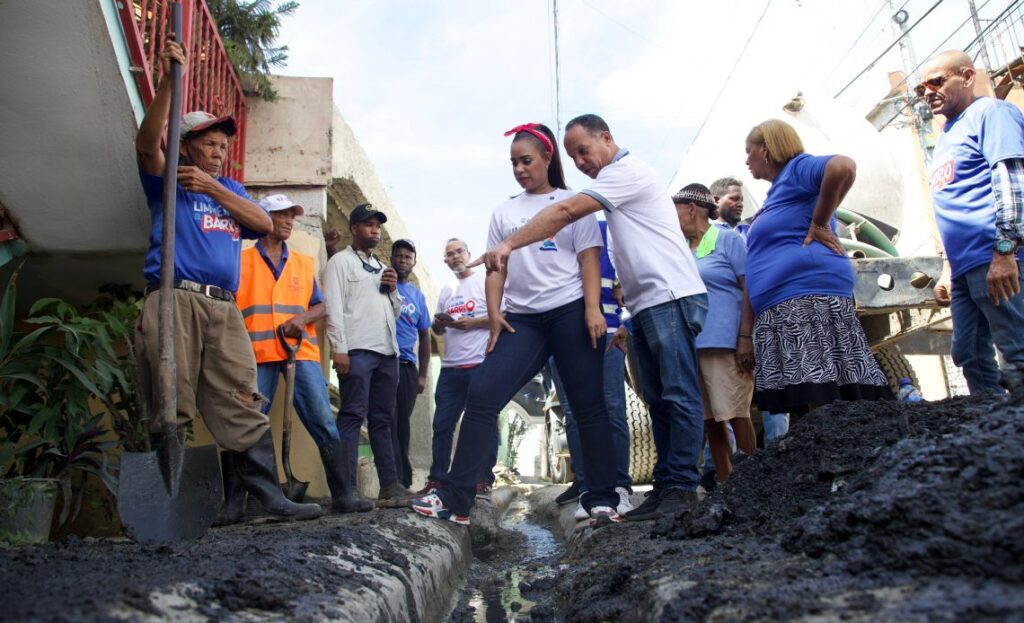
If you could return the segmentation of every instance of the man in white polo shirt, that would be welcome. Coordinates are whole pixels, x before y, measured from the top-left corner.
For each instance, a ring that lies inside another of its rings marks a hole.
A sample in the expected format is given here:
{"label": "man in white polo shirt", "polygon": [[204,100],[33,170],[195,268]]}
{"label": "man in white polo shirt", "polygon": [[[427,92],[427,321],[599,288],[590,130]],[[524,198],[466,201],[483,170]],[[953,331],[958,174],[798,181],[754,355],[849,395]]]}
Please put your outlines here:
{"label": "man in white polo shirt", "polygon": [[633,315],[634,339],[643,394],[649,406],[658,458],[654,471],[655,485],[643,504],[625,515],[626,520],[645,520],[670,515],[695,503],[699,477],[697,465],[703,433],[703,410],[697,380],[695,339],[702,327],[707,311],[707,295],[693,256],[679,228],[677,216],[669,194],[648,165],[617,146],[604,119],[592,114],[578,116],[567,124],[564,147],[579,170],[595,181],[589,188],[565,200],[551,204],[475,263],[484,263],[489,270],[501,270],[513,250],[550,237],[560,229],[590,213],[605,210],[609,231],[615,243],[615,263],[627,307]]}

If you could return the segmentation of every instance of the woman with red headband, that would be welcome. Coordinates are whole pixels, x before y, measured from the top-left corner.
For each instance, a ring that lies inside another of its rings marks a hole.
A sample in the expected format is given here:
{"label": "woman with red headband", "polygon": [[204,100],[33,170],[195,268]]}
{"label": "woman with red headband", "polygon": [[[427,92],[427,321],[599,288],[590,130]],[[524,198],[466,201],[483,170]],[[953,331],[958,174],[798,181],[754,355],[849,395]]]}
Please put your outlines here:
{"label": "woman with red headband", "polygon": [[[612,432],[603,397],[603,362],[606,326],[600,307],[600,252],[603,242],[595,216],[590,215],[569,225],[549,239],[513,252],[503,271],[487,273],[486,288],[491,331],[488,354],[471,381],[454,460],[444,485],[429,495],[411,502],[415,512],[467,525],[480,474],[489,468],[499,443],[498,414],[521,387],[538,372],[552,355],[560,372],[579,430],[589,490],[581,501],[593,520],[617,521],[618,496],[614,489],[616,475]],[[494,247],[546,206],[573,195],[566,186],[555,138],[550,129],[540,124],[525,124],[511,129],[505,136],[513,135],[511,162],[514,176],[524,191],[496,207],[491,219],[488,247]],[[499,312],[503,298],[507,314]]]}

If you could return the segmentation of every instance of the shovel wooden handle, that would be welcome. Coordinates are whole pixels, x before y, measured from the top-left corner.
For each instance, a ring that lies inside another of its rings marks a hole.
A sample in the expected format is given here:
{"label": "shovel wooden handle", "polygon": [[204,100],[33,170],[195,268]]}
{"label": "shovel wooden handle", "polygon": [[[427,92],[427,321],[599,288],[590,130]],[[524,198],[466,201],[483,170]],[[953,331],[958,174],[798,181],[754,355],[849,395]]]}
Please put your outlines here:
{"label": "shovel wooden handle", "polygon": [[[175,223],[182,95],[182,66],[173,61],[170,65],[171,97],[168,119],[167,144],[164,175],[161,242],[161,257],[158,320],[158,381],[157,386],[159,427],[161,434],[160,460],[165,482],[171,495],[177,494],[183,459],[183,449],[177,434],[176,381],[176,368],[174,354],[175,315],[173,286],[175,271]],[[182,42],[182,16],[180,3],[176,1],[171,4],[171,26],[176,43]]]}
{"label": "shovel wooden handle", "polygon": [[290,463],[290,451],[292,427],[292,416],[294,393],[294,386],[296,355],[304,339],[300,335],[293,347],[284,332],[284,324],[277,326],[276,332],[278,339],[285,351],[287,358],[285,376],[285,401],[283,417],[282,444],[282,462],[287,481],[290,482],[294,480]]}

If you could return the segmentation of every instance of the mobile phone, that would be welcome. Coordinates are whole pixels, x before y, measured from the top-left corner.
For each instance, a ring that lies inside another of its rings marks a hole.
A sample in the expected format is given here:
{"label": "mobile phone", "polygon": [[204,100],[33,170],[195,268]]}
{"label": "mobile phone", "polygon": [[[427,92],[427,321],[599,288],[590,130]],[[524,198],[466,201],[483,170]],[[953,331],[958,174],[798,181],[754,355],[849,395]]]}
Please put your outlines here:
{"label": "mobile phone", "polygon": [[437,312],[434,317],[439,320],[450,322],[454,322],[455,320],[451,315],[445,312]]}

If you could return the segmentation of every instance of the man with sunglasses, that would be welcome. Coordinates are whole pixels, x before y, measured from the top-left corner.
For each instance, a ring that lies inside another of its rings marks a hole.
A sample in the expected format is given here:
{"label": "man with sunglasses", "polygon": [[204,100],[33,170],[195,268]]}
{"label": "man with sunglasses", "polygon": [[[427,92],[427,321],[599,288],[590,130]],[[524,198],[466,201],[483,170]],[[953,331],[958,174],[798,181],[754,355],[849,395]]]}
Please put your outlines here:
{"label": "man with sunglasses", "polygon": [[392,443],[392,432],[399,371],[396,319],[400,312],[400,300],[396,291],[397,273],[378,259],[373,252],[380,242],[382,226],[388,217],[367,203],[355,206],[349,217],[351,245],[332,256],[325,270],[323,285],[327,311],[327,333],[333,351],[332,360],[340,382],[341,404],[339,411],[339,428],[342,441],[348,451],[350,483],[355,481],[360,426],[366,420],[380,486],[378,506],[401,505],[401,501],[412,493],[399,482]]}
{"label": "man with sunglasses", "polygon": [[1022,243],[1024,239],[1024,117],[1015,106],[995,98],[975,96],[976,73],[969,55],[952,49],[927,60],[922,70],[923,81],[915,87],[915,93],[927,103],[933,114],[945,116],[946,121],[932,156],[930,180],[937,223],[948,260],[934,294],[939,305],[951,305],[953,320],[952,359],[962,369],[971,393],[1003,391],[993,346],[999,349],[1005,362],[1002,386],[1019,385],[1024,366],[1024,296],[1021,292]]}

